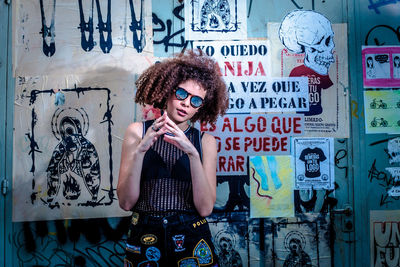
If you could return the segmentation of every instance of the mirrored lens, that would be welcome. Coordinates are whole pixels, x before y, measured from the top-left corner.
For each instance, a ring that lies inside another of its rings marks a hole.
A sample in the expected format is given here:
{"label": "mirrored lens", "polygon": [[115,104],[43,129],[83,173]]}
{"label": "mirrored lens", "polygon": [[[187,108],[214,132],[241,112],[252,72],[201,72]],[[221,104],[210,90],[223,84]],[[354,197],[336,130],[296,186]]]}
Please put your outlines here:
{"label": "mirrored lens", "polygon": [[197,96],[192,96],[190,100],[192,106],[196,108],[200,107],[202,104],[203,103],[203,99],[201,97]]}
{"label": "mirrored lens", "polygon": [[177,98],[177,99],[182,100],[186,99],[188,96],[188,92],[182,88],[178,88],[175,92],[175,94]]}

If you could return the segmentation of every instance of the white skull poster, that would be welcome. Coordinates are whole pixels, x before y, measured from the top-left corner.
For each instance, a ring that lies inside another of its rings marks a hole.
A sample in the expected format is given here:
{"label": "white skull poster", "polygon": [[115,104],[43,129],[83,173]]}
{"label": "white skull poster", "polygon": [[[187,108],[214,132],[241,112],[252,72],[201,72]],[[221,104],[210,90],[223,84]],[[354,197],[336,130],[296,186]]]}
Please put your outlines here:
{"label": "white skull poster", "polygon": [[119,207],[116,189],[123,134],[128,124],[135,118],[136,107],[133,103],[134,91],[132,86],[135,76],[125,72],[115,72],[108,75],[104,73],[80,76],[68,77],[67,82],[65,77],[18,77],[16,86],[14,124],[14,145],[13,190],[19,194],[13,193],[13,221],[49,220],[78,218],[113,217],[129,215]]}
{"label": "white skull poster", "polygon": [[305,116],[305,136],[345,138],[349,137],[348,98],[347,35],[346,24],[332,24],[323,14],[308,10],[294,10],[285,16],[281,23],[268,23],[268,32],[271,42],[273,66],[280,66],[280,68],[273,68],[273,76],[290,77],[308,77],[309,101],[310,109],[306,112],[302,112]]}

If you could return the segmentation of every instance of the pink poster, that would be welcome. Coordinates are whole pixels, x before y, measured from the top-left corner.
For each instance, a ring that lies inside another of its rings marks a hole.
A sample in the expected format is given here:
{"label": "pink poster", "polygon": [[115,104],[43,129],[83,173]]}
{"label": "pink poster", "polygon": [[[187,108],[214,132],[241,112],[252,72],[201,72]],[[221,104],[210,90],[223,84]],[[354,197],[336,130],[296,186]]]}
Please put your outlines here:
{"label": "pink poster", "polygon": [[387,88],[400,87],[400,46],[363,46],[362,51],[363,79],[363,86],[369,88]]}

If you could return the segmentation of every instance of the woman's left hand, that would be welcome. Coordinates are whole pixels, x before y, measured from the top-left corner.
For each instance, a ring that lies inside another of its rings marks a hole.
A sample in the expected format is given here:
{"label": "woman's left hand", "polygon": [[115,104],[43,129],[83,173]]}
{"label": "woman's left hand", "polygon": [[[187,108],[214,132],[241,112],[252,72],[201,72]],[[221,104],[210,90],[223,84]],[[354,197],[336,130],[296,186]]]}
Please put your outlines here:
{"label": "woman's left hand", "polygon": [[184,132],[167,116],[166,118],[166,122],[163,127],[164,128],[166,129],[167,133],[164,134],[164,139],[165,141],[174,145],[178,148],[180,149],[187,154],[190,155],[197,153],[198,153],[196,149],[186,136]]}

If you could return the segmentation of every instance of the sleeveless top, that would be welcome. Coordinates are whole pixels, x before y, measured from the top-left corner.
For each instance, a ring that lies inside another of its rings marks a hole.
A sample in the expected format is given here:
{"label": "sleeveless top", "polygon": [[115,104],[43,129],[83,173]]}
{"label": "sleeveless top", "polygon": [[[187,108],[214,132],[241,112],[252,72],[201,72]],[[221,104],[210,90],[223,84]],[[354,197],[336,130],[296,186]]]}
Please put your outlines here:
{"label": "sleeveless top", "polygon": [[[192,213],[196,211],[193,200],[193,196],[189,158],[182,150],[164,140],[164,136],[160,136],[145,154],[142,167],[139,198],[133,210],[137,212],[141,212],[151,216],[162,217],[184,212]],[[185,132],[185,134],[199,152],[200,158],[202,161],[201,136],[200,131],[190,126]],[[143,122],[143,137],[147,130],[152,125],[153,120]]]}

